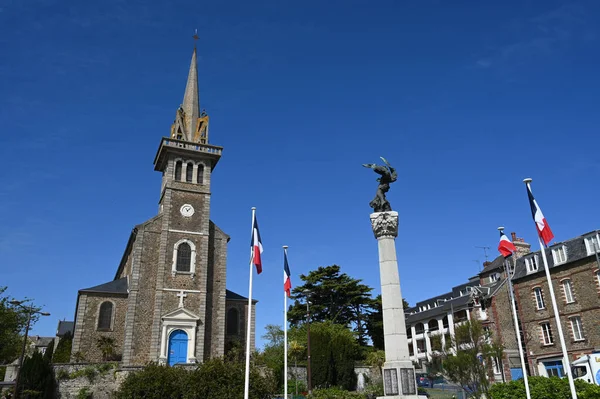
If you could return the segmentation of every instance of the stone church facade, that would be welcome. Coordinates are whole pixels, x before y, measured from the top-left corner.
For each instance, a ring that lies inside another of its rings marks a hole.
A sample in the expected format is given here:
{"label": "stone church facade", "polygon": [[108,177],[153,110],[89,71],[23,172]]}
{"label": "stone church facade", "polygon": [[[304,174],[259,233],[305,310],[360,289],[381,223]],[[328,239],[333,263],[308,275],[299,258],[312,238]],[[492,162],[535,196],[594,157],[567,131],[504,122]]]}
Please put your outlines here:
{"label": "stone church facade", "polygon": [[[99,348],[99,340],[112,341],[116,358],[121,357],[123,366],[143,365],[152,361],[164,364],[193,363],[224,355],[227,346],[237,341],[243,345],[246,337],[248,302],[246,298],[226,289],[227,246],[230,237],[210,220],[211,181],[213,172],[221,156],[222,148],[208,143],[209,116],[204,112],[200,113],[196,52],[194,48],[183,101],[176,113],[169,137],[163,137],[154,160],[154,168],[162,174],[158,215],[135,227],[132,231],[121,261],[112,281],[79,291],[76,308],[74,335],[71,360],[102,361],[107,357]],[[254,333],[250,343],[254,348]],[[254,331],[254,310],[252,327]]]}

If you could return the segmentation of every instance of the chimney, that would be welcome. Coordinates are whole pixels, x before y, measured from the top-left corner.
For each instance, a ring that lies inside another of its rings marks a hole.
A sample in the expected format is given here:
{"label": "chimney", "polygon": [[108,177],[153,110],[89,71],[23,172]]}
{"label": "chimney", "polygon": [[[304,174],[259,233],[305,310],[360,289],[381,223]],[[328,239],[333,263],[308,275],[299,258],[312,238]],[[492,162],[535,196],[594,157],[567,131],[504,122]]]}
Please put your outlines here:
{"label": "chimney", "polygon": [[483,264],[484,268],[491,264],[493,262],[487,261],[483,262]]}
{"label": "chimney", "polygon": [[516,241],[517,239],[516,232],[511,232],[511,235],[512,241]]}
{"label": "chimney", "polygon": [[523,238],[517,237],[516,233],[512,231],[511,235],[513,243],[517,249],[516,253],[515,254],[517,258],[519,258],[531,252],[531,245],[525,242]]}

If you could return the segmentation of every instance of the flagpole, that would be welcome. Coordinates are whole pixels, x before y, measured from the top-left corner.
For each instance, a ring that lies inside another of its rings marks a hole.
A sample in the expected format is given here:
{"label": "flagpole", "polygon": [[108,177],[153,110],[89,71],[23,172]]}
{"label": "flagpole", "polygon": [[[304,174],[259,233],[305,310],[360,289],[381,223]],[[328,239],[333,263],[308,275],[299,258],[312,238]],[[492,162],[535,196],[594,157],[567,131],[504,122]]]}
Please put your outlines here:
{"label": "flagpole", "polygon": [[[254,248],[251,246],[251,254],[249,264],[250,269],[249,272],[249,285],[248,304],[247,319],[246,342],[246,355],[245,372],[245,376],[244,399],[249,399],[249,385],[250,363],[250,349],[251,347],[250,342],[251,338],[252,316],[252,298],[253,276],[253,252]],[[256,208],[252,206],[251,238],[254,233],[254,224]]]}
{"label": "flagpole", "polygon": [[[284,289],[284,399],[288,399],[288,339],[287,332],[288,328],[287,324],[287,293]],[[284,244],[283,248],[284,252],[284,260],[287,254],[287,250],[288,246]]]}
{"label": "flagpole", "polygon": [[[562,326],[554,292],[553,286],[549,269],[545,250],[545,246],[542,242],[539,232],[538,233],[538,240],[543,260],[546,278],[550,293],[556,325],[558,330],[561,347],[563,358],[564,370],[568,379],[572,399],[577,399],[577,395],[573,379],[565,341]],[[528,191],[531,192],[530,185],[532,178],[527,178],[522,181],[526,184]]]}
{"label": "flagpole", "polygon": [[[511,307],[515,329],[518,346],[519,353],[523,375],[524,382],[526,393],[526,398],[531,399],[530,391],[528,383],[528,377],[524,355],[520,331],[518,321],[518,319],[512,283],[512,276],[510,272],[510,268],[508,266],[508,262],[505,258],[505,268],[507,277],[509,293],[511,302]],[[513,267],[516,271],[516,258],[513,253]],[[498,229],[501,233],[504,229],[504,227],[498,227]]]}

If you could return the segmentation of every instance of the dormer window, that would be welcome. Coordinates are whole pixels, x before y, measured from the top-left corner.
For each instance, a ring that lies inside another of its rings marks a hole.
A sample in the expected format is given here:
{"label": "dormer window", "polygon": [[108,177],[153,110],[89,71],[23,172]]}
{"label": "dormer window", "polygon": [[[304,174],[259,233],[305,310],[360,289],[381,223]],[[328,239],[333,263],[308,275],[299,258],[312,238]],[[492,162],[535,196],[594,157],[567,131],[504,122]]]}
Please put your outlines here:
{"label": "dormer window", "polygon": [[552,249],[552,253],[555,266],[556,265],[564,263],[567,261],[567,255],[566,248],[564,245],[557,248]]}
{"label": "dormer window", "polygon": [[525,259],[526,268],[528,273],[536,272],[538,269],[538,257],[539,256],[535,255]]}
{"label": "dormer window", "polygon": [[597,253],[595,252],[600,252],[600,244],[598,234],[594,234],[596,235],[585,237],[585,239],[584,239],[588,256]]}
{"label": "dormer window", "polygon": [[498,281],[499,277],[499,274],[498,273],[494,273],[489,276],[489,278],[490,282],[494,282]]}

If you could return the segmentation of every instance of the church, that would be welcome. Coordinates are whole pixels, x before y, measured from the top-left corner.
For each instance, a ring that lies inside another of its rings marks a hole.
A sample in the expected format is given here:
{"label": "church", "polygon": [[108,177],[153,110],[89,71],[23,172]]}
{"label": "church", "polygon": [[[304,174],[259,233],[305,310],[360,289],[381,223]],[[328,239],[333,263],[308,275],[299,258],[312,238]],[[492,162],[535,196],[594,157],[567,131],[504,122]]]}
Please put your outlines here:
{"label": "church", "polygon": [[[209,144],[209,117],[204,111],[200,113],[196,48],[194,48],[182,105],[177,108],[169,136],[161,139],[154,161],[154,170],[162,174],[158,214],[133,228],[113,280],[78,291],[71,361],[84,361],[121,360],[123,366],[138,366],[153,362],[170,365],[202,362],[208,359],[224,355],[227,347],[237,342],[245,346],[247,322],[248,299],[226,289],[227,248],[230,237],[210,219],[211,181],[213,172],[224,148]],[[251,347],[254,348],[255,313],[253,308],[252,315]],[[100,348],[99,343],[104,343],[104,352]]]}

